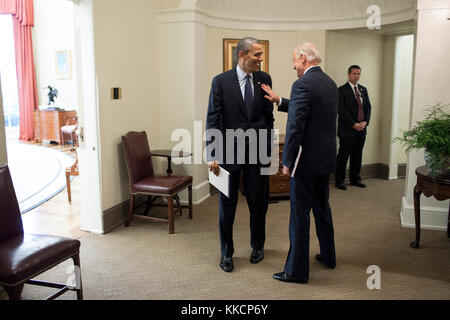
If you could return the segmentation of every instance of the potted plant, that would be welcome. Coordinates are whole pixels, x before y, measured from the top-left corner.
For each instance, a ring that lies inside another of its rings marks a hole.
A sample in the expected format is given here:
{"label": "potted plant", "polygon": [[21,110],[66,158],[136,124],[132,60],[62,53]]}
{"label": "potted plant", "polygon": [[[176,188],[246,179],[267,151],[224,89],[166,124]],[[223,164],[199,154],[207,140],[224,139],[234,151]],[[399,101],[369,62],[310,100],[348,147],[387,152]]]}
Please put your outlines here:
{"label": "potted plant", "polygon": [[450,113],[447,111],[450,104],[444,105],[437,103],[428,110],[426,111],[427,115],[424,120],[416,122],[416,124],[411,130],[403,131],[401,137],[396,137],[393,142],[399,142],[404,146],[406,146],[406,152],[412,149],[418,150],[424,148],[425,150],[425,160],[428,166],[431,170],[432,175],[450,170]]}

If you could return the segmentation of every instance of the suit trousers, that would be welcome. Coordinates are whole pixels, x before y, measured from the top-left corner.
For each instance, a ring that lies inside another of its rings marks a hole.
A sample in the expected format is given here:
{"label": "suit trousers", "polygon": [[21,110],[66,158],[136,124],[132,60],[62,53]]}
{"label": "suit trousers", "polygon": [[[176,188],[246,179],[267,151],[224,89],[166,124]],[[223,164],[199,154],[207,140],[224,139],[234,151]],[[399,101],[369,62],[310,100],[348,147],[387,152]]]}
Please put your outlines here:
{"label": "suit trousers", "polygon": [[243,164],[233,168],[230,172],[230,198],[226,197],[224,194],[220,193],[219,198],[219,227],[221,250],[222,257],[232,257],[234,252],[233,233],[233,227],[238,199],[241,170],[243,173],[243,179],[247,202],[250,214],[250,244],[253,249],[259,250],[264,248],[265,236],[265,227],[266,215],[268,207],[269,181],[267,175],[261,175],[261,165],[251,164]]}
{"label": "suit trousers", "polygon": [[290,179],[290,200],[291,210],[289,228],[289,233],[290,247],[284,270],[287,275],[305,280],[309,280],[309,252],[310,230],[310,212],[312,208],[315,221],[316,231],[320,247],[320,254],[323,262],[330,267],[335,267],[336,262],[334,236],[334,232],[331,209],[329,205],[329,175],[322,176],[296,177]]}
{"label": "suit trousers", "polygon": [[361,181],[360,173],[361,169],[362,159],[362,153],[366,137],[366,131],[362,131],[348,137],[339,137],[339,145],[340,143],[337,159],[335,177],[335,181],[336,185],[344,183],[345,179],[347,162],[350,156],[350,168],[349,166],[350,183],[357,183]]}

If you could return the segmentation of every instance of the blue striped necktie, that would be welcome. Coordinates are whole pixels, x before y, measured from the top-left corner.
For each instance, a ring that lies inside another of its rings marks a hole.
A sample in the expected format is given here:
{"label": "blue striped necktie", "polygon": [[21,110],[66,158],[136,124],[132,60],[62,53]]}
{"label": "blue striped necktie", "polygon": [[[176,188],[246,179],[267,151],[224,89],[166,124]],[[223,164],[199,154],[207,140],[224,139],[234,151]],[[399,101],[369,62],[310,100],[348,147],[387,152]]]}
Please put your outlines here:
{"label": "blue striped necktie", "polygon": [[244,96],[244,100],[247,113],[248,120],[250,120],[253,112],[254,103],[254,99],[253,95],[252,88],[250,81],[250,75],[247,75],[246,78],[246,82]]}

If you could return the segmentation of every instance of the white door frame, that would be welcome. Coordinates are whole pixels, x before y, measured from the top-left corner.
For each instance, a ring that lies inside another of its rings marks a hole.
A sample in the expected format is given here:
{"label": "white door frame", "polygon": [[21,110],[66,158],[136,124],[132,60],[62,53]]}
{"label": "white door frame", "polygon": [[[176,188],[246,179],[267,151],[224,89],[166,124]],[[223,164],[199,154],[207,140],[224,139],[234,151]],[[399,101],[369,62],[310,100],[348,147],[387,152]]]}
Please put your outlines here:
{"label": "white door frame", "polygon": [[1,75],[0,77],[0,165],[7,164],[7,157],[6,138],[5,127],[3,109],[2,89],[1,84]]}
{"label": "white door frame", "polygon": [[74,1],[75,24],[74,26],[75,38],[75,54],[77,73],[79,76],[77,80],[79,108],[78,109],[78,117],[80,132],[79,147],[78,151],[79,167],[81,208],[80,217],[80,230],[98,233],[104,233],[101,199],[100,152],[98,116],[98,98],[97,75],[95,62],[94,39],[93,16],[93,0]]}

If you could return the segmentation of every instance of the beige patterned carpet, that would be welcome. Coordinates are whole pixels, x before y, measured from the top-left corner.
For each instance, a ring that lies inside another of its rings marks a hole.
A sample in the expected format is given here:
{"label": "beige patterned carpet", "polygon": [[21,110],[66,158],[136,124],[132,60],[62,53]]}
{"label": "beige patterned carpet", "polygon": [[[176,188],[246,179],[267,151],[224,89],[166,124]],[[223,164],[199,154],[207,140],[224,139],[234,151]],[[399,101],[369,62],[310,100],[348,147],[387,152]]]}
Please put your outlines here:
{"label": "beige patterned carpet", "polygon": [[[450,299],[450,244],[445,231],[422,230],[421,249],[411,249],[408,244],[414,239],[415,229],[401,228],[399,212],[405,180],[388,181],[379,179],[366,180],[368,189],[350,188],[345,192],[330,186],[332,207],[335,226],[337,265],[335,270],[326,269],[312,257],[318,252],[318,243],[315,234],[314,219],[311,220],[310,280],[308,284],[282,283],[271,278],[273,273],[282,271],[289,245],[288,238],[289,201],[270,204],[267,219],[267,238],[264,261],[256,265],[249,263],[249,218],[245,200],[241,194],[234,229],[235,249],[235,271],[226,274],[219,268],[218,209],[217,194],[194,208],[194,220],[189,220],[186,213],[181,217],[176,218],[174,235],[168,235],[168,225],[134,220],[129,228],[120,227],[106,235],[90,234],[81,239],[81,264],[85,299],[286,299]],[[39,278],[66,282],[71,279],[70,270],[71,262],[53,268]],[[370,265],[378,265],[381,270],[381,290],[369,290],[366,283],[370,275],[365,272]],[[26,285],[23,294],[23,299],[43,299],[52,291],[32,286]],[[70,291],[60,299],[75,299],[75,294]]]}

